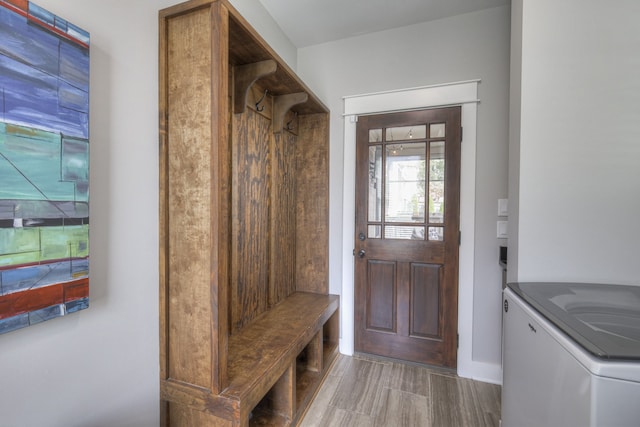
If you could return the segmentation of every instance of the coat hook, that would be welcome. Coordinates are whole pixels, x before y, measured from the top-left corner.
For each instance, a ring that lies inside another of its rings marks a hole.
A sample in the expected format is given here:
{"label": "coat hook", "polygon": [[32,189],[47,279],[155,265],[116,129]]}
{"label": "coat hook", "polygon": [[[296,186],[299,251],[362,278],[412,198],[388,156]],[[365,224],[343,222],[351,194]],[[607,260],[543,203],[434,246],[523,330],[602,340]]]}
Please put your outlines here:
{"label": "coat hook", "polygon": [[290,131],[294,129],[290,126],[293,121],[296,117],[297,118],[298,113],[294,111],[294,118],[286,123],[285,128],[285,130]]}
{"label": "coat hook", "polygon": [[255,103],[256,109],[258,112],[262,112],[265,108],[265,106],[260,106],[260,105],[265,98],[268,92],[268,89],[265,89],[263,96]]}

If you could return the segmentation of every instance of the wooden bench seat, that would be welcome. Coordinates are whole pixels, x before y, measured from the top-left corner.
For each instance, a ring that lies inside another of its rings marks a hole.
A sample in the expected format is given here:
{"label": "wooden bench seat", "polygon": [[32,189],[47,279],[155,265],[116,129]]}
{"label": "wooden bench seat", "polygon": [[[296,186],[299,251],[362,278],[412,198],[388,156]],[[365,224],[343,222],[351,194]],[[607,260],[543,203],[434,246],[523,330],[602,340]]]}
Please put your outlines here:
{"label": "wooden bench seat", "polygon": [[[337,352],[337,338],[326,348],[322,347],[323,333],[323,326],[338,309],[339,297],[334,295],[325,295],[302,292],[296,292],[243,328],[240,332],[229,337],[229,360],[228,365],[229,385],[221,394],[240,403],[241,418],[253,409],[288,369],[296,370],[296,358],[310,343],[318,354],[306,356],[313,359],[318,358],[317,375],[319,381],[323,368],[322,363],[330,363]],[[290,382],[295,383],[295,377]]]}
{"label": "wooden bench seat", "polygon": [[[180,402],[197,411],[215,416],[215,426],[247,427],[254,425],[295,425],[300,420],[338,352],[339,296],[299,292],[295,292],[280,303],[261,315],[235,334],[229,337],[228,360],[229,383],[227,387],[218,394],[212,394],[204,389],[170,379],[161,381],[161,397],[167,401]],[[208,415],[196,415],[204,417],[202,423],[212,423]]]}

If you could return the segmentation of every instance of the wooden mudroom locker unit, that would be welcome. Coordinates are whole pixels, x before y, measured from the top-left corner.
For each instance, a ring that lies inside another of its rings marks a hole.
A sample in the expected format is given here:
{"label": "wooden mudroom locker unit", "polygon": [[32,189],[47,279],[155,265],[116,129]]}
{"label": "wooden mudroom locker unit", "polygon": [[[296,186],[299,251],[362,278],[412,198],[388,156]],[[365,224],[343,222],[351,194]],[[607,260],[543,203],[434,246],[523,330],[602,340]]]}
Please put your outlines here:
{"label": "wooden mudroom locker unit", "polygon": [[159,11],[160,41],[160,369],[162,425],[174,426],[208,426],[297,425],[338,353],[339,298],[328,293],[329,111],[226,0],[193,0]]}

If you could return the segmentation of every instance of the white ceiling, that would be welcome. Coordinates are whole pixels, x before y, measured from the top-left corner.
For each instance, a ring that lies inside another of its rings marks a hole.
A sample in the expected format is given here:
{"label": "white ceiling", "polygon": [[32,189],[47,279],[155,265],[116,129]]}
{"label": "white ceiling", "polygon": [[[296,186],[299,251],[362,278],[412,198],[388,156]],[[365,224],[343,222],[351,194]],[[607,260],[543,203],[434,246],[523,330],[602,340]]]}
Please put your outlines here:
{"label": "white ceiling", "polygon": [[511,0],[259,0],[271,15],[294,45],[299,48],[358,35],[400,27],[509,4]]}

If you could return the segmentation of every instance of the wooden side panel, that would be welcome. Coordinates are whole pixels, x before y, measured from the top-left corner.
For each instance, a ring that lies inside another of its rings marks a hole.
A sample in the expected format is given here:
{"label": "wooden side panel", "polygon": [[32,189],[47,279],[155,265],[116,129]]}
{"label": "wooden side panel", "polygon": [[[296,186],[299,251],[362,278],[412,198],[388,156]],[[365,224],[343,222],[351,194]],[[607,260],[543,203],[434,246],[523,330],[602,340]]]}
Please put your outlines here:
{"label": "wooden side panel", "polygon": [[323,368],[322,360],[323,342],[323,336],[321,330],[309,343],[306,348],[306,370],[314,372],[321,372]]}
{"label": "wooden side panel", "polygon": [[288,132],[284,131],[273,135],[272,154],[273,152],[271,198],[272,204],[271,227],[271,253],[270,292],[270,305],[274,305],[280,302],[295,291],[295,261],[296,230],[295,226],[296,216],[296,200],[295,187],[296,177],[295,162],[296,136]]}
{"label": "wooden side panel", "polygon": [[211,256],[212,267],[211,274],[211,287],[212,333],[213,337],[211,366],[213,370],[212,381],[212,390],[216,393],[226,388],[228,382],[227,373],[227,365],[229,293],[229,284],[231,213],[231,191],[230,112],[228,79],[230,75],[229,66],[229,10],[221,1],[211,4],[211,19],[212,94],[212,131],[213,135],[211,156],[212,168],[215,184],[212,188],[212,219],[211,223],[212,237],[211,244],[213,252]]}
{"label": "wooden side panel", "polygon": [[396,262],[377,261],[373,260],[368,262],[368,287],[366,293],[366,323],[367,329],[394,332],[396,331],[397,284],[396,277]]}
{"label": "wooden side panel", "polygon": [[[287,421],[292,420],[295,412],[295,362],[292,362],[265,397],[266,400],[270,402],[271,411],[282,419]],[[260,424],[258,421],[256,424]]]}
{"label": "wooden side panel", "polygon": [[296,290],[327,294],[329,290],[328,280],[329,234],[329,121],[328,114],[321,113],[298,116],[298,134],[296,152]]}
{"label": "wooden side panel", "polygon": [[233,139],[232,143],[233,159],[233,203],[231,308],[231,328],[233,333],[268,309],[269,258],[270,248],[269,238],[270,216],[270,145],[272,136],[270,121],[253,110],[248,109],[243,113],[233,115]]}
{"label": "wooden side panel", "polygon": [[205,388],[211,388],[212,367],[211,292],[210,274],[211,270],[211,188],[213,184],[211,174],[211,43],[210,14],[208,8],[171,18],[166,24],[167,50],[167,131],[166,168],[162,173],[168,177],[167,188],[166,242],[168,270],[166,310],[168,341],[168,377]]}
{"label": "wooden side panel", "polygon": [[322,370],[328,370],[330,367],[332,362],[338,354],[339,336],[339,329],[340,321],[338,311],[323,325],[322,338]]}
{"label": "wooden side panel", "polygon": [[[167,305],[168,301],[168,280],[169,276],[168,251],[168,212],[169,208],[168,201],[168,174],[167,117],[168,112],[167,95],[168,90],[167,83],[168,79],[167,72],[168,57],[167,22],[161,14],[158,21],[159,29],[159,164],[159,336],[159,344],[160,380],[168,379],[168,318],[169,310]],[[167,414],[168,408],[166,404],[161,403],[160,409],[161,427],[167,426]]]}
{"label": "wooden side panel", "polygon": [[410,335],[416,337],[424,337],[437,338],[441,337],[440,329],[440,308],[441,304],[440,297],[441,274],[442,266],[433,264],[427,264],[413,263],[411,269],[411,274],[410,285],[411,289],[410,326]]}
{"label": "wooden side panel", "polygon": [[234,427],[234,423],[232,421],[219,418],[208,413],[195,410],[180,404],[172,403],[168,403],[168,420],[170,426],[191,427],[200,427],[204,426],[213,427]]}

